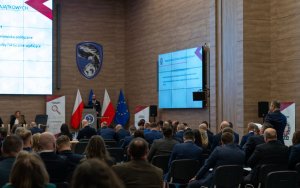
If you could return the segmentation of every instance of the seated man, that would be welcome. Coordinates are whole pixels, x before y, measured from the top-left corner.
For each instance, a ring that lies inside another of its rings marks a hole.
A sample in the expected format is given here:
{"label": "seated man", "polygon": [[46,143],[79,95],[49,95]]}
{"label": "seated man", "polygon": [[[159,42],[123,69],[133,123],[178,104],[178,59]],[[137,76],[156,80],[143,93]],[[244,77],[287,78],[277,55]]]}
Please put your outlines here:
{"label": "seated man", "polygon": [[181,143],[183,143],[183,136],[185,128],[185,125],[183,124],[178,124],[177,129],[177,131],[174,137],[175,137],[175,139],[179,141]]}
{"label": "seated man", "polygon": [[118,141],[123,140],[121,139],[125,139],[126,136],[130,136],[130,135],[129,131],[123,128],[121,124],[119,124],[115,127],[116,133],[116,137]]}
{"label": "seated man", "polygon": [[85,118],[84,120],[83,118],[82,123],[83,128],[79,131],[77,136],[77,140],[84,139],[89,139],[93,136],[98,134],[97,133],[95,129],[91,127],[90,127],[88,122]]}
{"label": "seated man", "polygon": [[45,165],[50,178],[50,182],[52,183],[65,182],[70,175],[69,172],[69,166],[65,156],[63,156],[57,155],[55,150],[56,146],[55,138],[53,134],[49,132],[43,132],[40,137],[39,142],[41,149],[40,156],[43,161]]}
{"label": "seated man", "polygon": [[148,160],[151,161],[154,156],[159,155],[170,155],[173,149],[174,145],[179,143],[179,142],[172,138],[173,132],[173,130],[171,126],[169,125],[164,125],[163,128],[162,127],[164,137],[160,139],[154,140],[154,141],[150,149],[150,151],[148,155]]}
{"label": "seated man", "polygon": [[98,135],[99,135],[105,140],[117,140],[117,135],[114,129],[107,126],[107,122],[102,122],[101,125],[101,130],[98,131]]}
{"label": "seated man", "polygon": [[163,137],[160,131],[159,132],[160,128],[159,125],[154,122],[153,121],[150,125],[150,127],[151,131],[145,132],[144,131],[145,140],[150,144],[152,144],[155,139],[159,139]]}
{"label": "seated man", "polygon": [[287,165],[288,161],[289,154],[288,147],[284,145],[278,140],[277,139],[277,135],[276,130],[272,128],[269,128],[264,131],[264,139],[266,143],[256,146],[254,153],[251,156],[248,161],[248,166],[252,168],[252,169],[249,174],[245,177],[245,183],[257,184],[258,182],[257,177],[258,179],[258,171],[262,164],[272,164]]}
{"label": "seated man", "polygon": [[71,149],[71,145],[69,137],[65,135],[61,135],[61,136],[57,138],[56,142],[57,148],[57,152],[58,154],[66,157],[69,164],[70,170],[70,171],[72,174],[76,167],[84,157],[83,155],[73,153]]}
{"label": "seated man", "polygon": [[185,143],[176,144],[173,148],[169,161],[169,169],[173,160],[186,159],[202,160],[201,159],[201,155],[203,151],[203,149],[199,147],[194,143],[195,139],[194,133],[191,131],[187,130],[184,134],[183,138],[184,142]]}
{"label": "seated man", "polygon": [[243,147],[246,142],[247,142],[248,138],[249,138],[255,135],[254,131],[256,128],[254,127],[258,127],[252,122],[250,122],[247,127],[248,133],[242,137],[241,144],[240,142],[240,147]]}
{"label": "seated man", "polygon": [[244,152],[235,144],[234,143],[234,137],[232,133],[226,132],[221,134],[221,140],[222,146],[217,146],[206,161],[205,163],[197,173],[195,177],[190,180],[189,187],[192,188],[197,188],[203,186],[209,187],[211,186],[214,174],[214,171],[210,172],[209,171],[210,168],[213,168],[215,170],[218,166],[227,165],[240,165],[242,166],[244,162],[245,156]]}
{"label": "seated man", "polygon": [[31,131],[27,130],[26,128],[20,127],[16,129],[16,135],[20,137],[23,141],[23,150],[30,152],[32,151],[32,135]]}
{"label": "seated man", "polygon": [[9,176],[13,165],[15,161],[16,157],[23,147],[23,145],[22,141],[20,137],[15,135],[10,135],[12,136],[7,136],[3,142],[2,148],[1,149],[3,153],[3,158],[0,162],[0,187],[4,186],[5,184],[9,182]]}
{"label": "seated man", "polygon": [[137,139],[132,140],[129,145],[128,152],[131,158],[131,161],[117,165],[112,167],[115,172],[124,183],[126,188],[161,188],[163,183],[162,178],[163,173],[161,169],[154,166],[147,161],[148,147],[148,143],[144,139],[140,138],[135,138]]}
{"label": "seated man", "polygon": [[31,122],[30,125],[30,130],[32,134],[33,135],[37,133],[41,133],[44,131],[42,129],[38,128],[38,124],[37,126],[36,122]]}

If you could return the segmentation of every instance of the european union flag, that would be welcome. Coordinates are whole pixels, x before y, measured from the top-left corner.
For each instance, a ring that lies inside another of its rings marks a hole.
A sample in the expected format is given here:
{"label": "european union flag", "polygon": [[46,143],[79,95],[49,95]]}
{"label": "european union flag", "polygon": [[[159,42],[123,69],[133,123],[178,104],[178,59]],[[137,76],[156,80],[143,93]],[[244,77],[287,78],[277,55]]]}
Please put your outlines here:
{"label": "european union flag", "polygon": [[123,94],[122,90],[120,90],[120,93],[117,106],[117,110],[115,118],[115,123],[120,124],[123,126],[125,126],[125,125],[128,121],[130,116],[129,113],[128,108],[126,103],[125,98]]}
{"label": "european union flag", "polygon": [[88,101],[88,106],[93,106],[92,99],[92,98],[94,94],[93,90],[91,88]]}

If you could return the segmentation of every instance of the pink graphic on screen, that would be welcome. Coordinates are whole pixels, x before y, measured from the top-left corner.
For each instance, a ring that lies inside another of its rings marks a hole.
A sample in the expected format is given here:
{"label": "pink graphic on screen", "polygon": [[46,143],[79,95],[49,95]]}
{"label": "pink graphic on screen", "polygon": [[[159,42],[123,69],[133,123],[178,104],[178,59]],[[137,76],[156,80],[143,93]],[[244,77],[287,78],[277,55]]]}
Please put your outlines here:
{"label": "pink graphic on screen", "polygon": [[48,17],[51,21],[53,17],[52,14],[52,10],[43,4],[49,0],[29,0],[25,2],[27,4],[32,7],[32,8],[36,10],[47,17]]}

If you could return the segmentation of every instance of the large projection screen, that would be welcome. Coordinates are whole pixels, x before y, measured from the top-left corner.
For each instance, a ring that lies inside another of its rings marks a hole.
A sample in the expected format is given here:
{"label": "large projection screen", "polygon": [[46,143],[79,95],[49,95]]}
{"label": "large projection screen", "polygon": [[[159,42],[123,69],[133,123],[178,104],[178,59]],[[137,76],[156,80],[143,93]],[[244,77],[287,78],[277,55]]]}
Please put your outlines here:
{"label": "large projection screen", "polygon": [[52,0],[0,0],[0,94],[35,95],[47,95],[52,94],[52,22]]}

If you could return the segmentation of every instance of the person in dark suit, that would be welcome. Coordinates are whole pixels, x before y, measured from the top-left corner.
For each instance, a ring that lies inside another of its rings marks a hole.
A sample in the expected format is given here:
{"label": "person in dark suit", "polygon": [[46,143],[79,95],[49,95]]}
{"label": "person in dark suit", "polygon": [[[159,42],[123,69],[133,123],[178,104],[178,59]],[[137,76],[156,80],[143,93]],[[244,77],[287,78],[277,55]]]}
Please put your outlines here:
{"label": "person in dark suit", "polygon": [[36,134],[37,133],[41,133],[44,131],[42,129],[38,128],[38,124],[37,126],[36,122],[31,122],[30,125],[30,129],[29,130],[31,131],[32,135]]}
{"label": "person in dark suit", "polygon": [[4,140],[7,136],[7,129],[3,127],[0,127],[0,159],[1,161],[2,154],[1,147],[2,149],[2,144]]}
{"label": "person in dark suit", "polygon": [[[221,121],[220,128],[220,132],[218,134],[214,135],[213,140],[212,146],[211,147],[211,151],[213,151],[216,147],[221,145],[221,137],[223,129],[230,127],[228,128],[232,127],[231,126],[229,122],[227,121],[223,121],[222,123]],[[239,143],[239,135],[233,131],[233,129],[231,128],[233,132],[234,136],[234,143],[237,144]]]}
{"label": "person in dark suit", "polygon": [[122,125],[120,124],[119,124],[115,127],[116,133],[117,141],[119,141],[123,139],[127,136],[130,136],[130,134],[128,130],[124,129]]}
{"label": "person in dark suit", "polygon": [[178,141],[172,138],[173,132],[173,131],[172,127],[168,124],[169,125],[164,125],[163,128],[162,127],[164,137],[160,139],[154,140],[153,144],[151,146],[148,156],[148,161],[151,161],[154,156],[159,155],[170,155],[173,149],[174,145],[179,143]]}
{"label": "person in dark suit", "polygon": [[13,165],[15,161],[16,157],[23,147],[23,145],[22,141],[20,137],[15,135],[10,135],[12,136],[7,136],[3,142],[2,149],[3,153],[3,157],[1,161],[0,162],[0,187],[4,186],[5,184],[9,182],[9,176]]}
{"label": "person in dark suit", "polygon": [[173,148],[169,161],[169,169],[171,165],[171,164],[173,160],[186,159],[190,159],[199,160],[201,159],[201,155],[203,151],[203,149],[199,147],[194,143],[195,139],[194,133],[193,132],[188,130],[184,134],[183,140],[184,138],[184,143],[178,144],[176,144]]}
{"label": "person in dark suit", "polygon": [[245,156],[244,152],[235,144],[233,142],[234,138],[232,133],[226,132],[222,134],[221,139],[222,145],[216,147],[209,157],[205,162],[205,163],[197,173],[195,177],[191,179],[191,180],[189,184],[189,188],[198,188],[202,186],[210,187],[211,186],[214,174],[214,171],[210,172],[209,171],[210,168],[213,168],[215,170],[218,166],[227,165],[240,165],[242,166],[244,162]]}
{"label": "person in dark suit", "polygon": [[185,125],[183,124],[179,124],[177,127],[177,131],[174,137],[175,139],[181,143],[183,143],[183,137],[185,129]]}
{"label": "person in dark suit", "polygon": [[67,160],[67,157],[56,154],[55,148],[56,146],[55,138],[53,134],[49,132],[43,132],[40,137],[39,142],[41,149],[40,156],[43,161],[45,165],[50,178],[50,182],[52,183],[56,183],[63,182],[67,181],[68,177],[70,177],[70,167]]}
{"label": "person in dark suit", "polygon": [[246,183],[257,184],[258,182],[258,171],[262,164],[278,164],[287,165],[288,161],[289,153],[288,147],[282,144],[277,138],[276,130],[272,128],[269,128],[264,131],[264,138],[266,143],[256,146],[254,153],[252,154],[247,163],[249,167],[253,168],[252,169],[248,175],[244,178],[245,182]]}
{"label": "person in dark suit", "polygon": [[101,125],[101,129],[99,129],[97,134],[101,136],[104,140],[117,140],[117,135],[114,129],[109,127],[108,127],[106,122],[102,122]]}
{"label": "person in dark suit", "polygon": [[159,131],[160,129],[159,125],[154,122],[150,124],[151,131],[147,132],[144,133],[145,139],[149,144],[152,144],[155,139],[159,139],[163,137],[161,132]]}
{"label": "person in dark suit", "polygon": [[26,124],[25,117],[23,114],[22,116],[20,111],[16,111],[14,115],[12,115],[10,119],[10,123],[11,127],[13,125],[19,124],[23,125],[21,124]]}
{"label": "person in dark suit", "polygon": [[296,131],[293,135],[293,140],[292,138],[293,146],[292,145],[290,149],[289,162],[289,169],[295,169],[296,164],[299,163],[300,163],[300,131]]}
{"label": "person in dark suit", "polygon": [[255,130],[255,126],[257,126],[252,122],[250,122],[247,127],[248,133],[242,137],[241,144],[240,142],[240,147],[243,147],[246,142],[247,142],[248,138],[255,135],[254,130]]}
{"label": "person in dark suit", "polygon": [[135,138],[129,145],[128,152],[131,158],[131,161],[113,166],[113,169],[118,176],[124,183],[127,188],[161,188],[163,183],[162,179],[163,173],[162,169],[156,167],[151,164],[147,161],[148,147],[148,143],[144,139],[140,138]]}
{"label": "person in dark suit", "polygon": [[1,116],[0,119],[0,125],[3,125],[3,122]]}
{"label": "person in dark suit", "polygon": [[134,138],[138,138],[139,137],[145,139],[144,136],[144,131],[142,130],[136,130],[133,134],[133,135],[125,137],[124,141],[121,147],[125,149],[130,143]]}
{"label": "person in dark suit", "polygon": [[101,114],[101,105],[100,100],[99,102],[96,98],[96,96],[97,95],[93,94],[91,103],[89,103],[89,106],[91,106],[96,110],[97,116],[98,118]]}
{"label": "person in dark suit", "polygon": [[97,133],[95,129],[89,126],[89,124],[87,120],[85,118],[84,120],[83,118],[82,123],[83,128],[79,131],[77,136],[77,140],[84,139],[90,139],[93,135],[97,135]]}
{"label": "person in dark suit", "polygon": [[260,133],[261,131],[261,135],[255,135],[249,138],[245,144],[244,143],[243,149],[245,152],[245,162],[246,164],[248,160],[253,153],[257,145],[265,143],[264,136],[264,131],[268,128],[272,128],[272,125],[268,123],[264,123],[261,128]]}
{"label": "person in dark suit", "polygon": [[73,153],[71,149],[71,145],[69,137],[66,135],[62,135],[58,137],[56,141],[57,148],[57,152],[58,154],[66,157],[69,164],[70,170],[70,177],[68,178],[71,178],[71,174],[72,174],[76,167],[84,157],[83,155]]}
{"label": "person in dark suit", "polygon": [[283,136],[284,130],[286,126],[287,122],[287,120],[286,116],[281,113],[280,110],[280,102],[278,101],[272,101],[269,109],[269,113],[266,116],[264,120],[266,122],[272,124],[274,129],[276,130],[277,134],[277,139],[283,143],[284,144]]}

